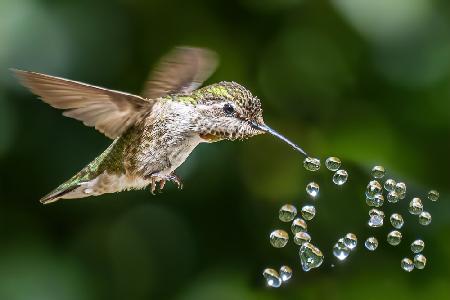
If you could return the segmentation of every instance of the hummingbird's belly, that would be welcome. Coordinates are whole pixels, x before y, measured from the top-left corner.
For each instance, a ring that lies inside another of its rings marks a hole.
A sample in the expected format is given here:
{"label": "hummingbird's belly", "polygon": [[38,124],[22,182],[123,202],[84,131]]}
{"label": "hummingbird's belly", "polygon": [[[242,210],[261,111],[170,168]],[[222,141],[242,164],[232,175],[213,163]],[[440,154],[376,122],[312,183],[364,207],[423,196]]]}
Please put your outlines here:
{"label": "hummingbird's belly", "polygon": [[168,155],[168,158],[170,162],[170,167],[167,171],[167,175],[171,173],[181,165],[187,158],[193,150],[199,143],[203,142],[203,139],[198,135],[193,135],[187,139],[177,147],[174,147],[173,151]]}

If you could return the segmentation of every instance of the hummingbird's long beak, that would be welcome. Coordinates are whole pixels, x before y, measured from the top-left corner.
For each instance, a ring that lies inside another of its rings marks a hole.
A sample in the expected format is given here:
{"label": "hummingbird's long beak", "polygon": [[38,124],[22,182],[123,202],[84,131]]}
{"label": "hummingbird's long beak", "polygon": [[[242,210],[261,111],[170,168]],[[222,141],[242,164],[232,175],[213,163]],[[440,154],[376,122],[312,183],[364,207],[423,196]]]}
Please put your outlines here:
{"label": "hummingbird's long beak", "polygon": [[295,149],[296,150],[303,154],[303,155],[308,156],[306,152],[301,148],[291,141],[279,133],[268,126],[264,124],[258,124],[255,122],[250,122],[251,126],[256,129],[269,133],[285,142]]}

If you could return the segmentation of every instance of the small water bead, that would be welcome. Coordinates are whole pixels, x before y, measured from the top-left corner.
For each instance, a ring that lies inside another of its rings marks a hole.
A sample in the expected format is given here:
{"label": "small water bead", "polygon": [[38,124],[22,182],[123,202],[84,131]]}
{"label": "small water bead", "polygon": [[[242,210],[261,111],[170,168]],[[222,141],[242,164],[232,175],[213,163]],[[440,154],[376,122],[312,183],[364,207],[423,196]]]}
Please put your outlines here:
{"label": "small water bead", "polygon": [[297,208],[294,206],[290,204],[286,204],[282,206],[279,211],[279,219],[283,222],[289,222],[293,220],[297,214]]}
{"label": "small water bead", "polygon": [[424,269],[426,264],[427,260],[425,256],[421,254],[416,254],[414,258],[414,265],[416,269]]}
{"label": "small water bead", "polygon": [[308,271],[321,265],[324,259],[324,257],[322,253],[319,248],[315,247],[312,243],[306,242],[300,247],[299,252],[299,254],[301,262],[302,268],[304,271]]}
{"label": "small water bead", "polygon": [[348,174],[346,170],[339,170],[335,172],[333,176],[333,182],[337,185],[342,185],[346,182],[348,178]]}
{"label": "small water bead", "polygon": [[382,188],[381,184],[377,181],[375,180],[373,180],[369,182],[366,188],[366,197],[371,198],[375,197],[374,196],[382,193]]}
{"label": "small water bead", "polygon": [[311,205],[306,205],[302,207],[301,211],[302,217],[306,220],[311,220],[315,217],[316,211],[315,207]]}
{"label": "small water bead", "polygon": [[398,182],[395,186],[395,192],[397,192],[397,194],[402,194],[406,193],[406,184],[402,182]]}
{"label": "small water bead", "polygon": [[282,280],[278,272],[275,270],[271,268],[267,268],[263,271],[263,275],[266,280],[266,284],[270,287],[274,287],[277,288],[281,286],[282,282]]}
{"label": "small water bead", "polygon": [[406,196],[406,193],[402,193],[398,194],[398,196],[399,200],[403,200]]}
{"label": "small water bead", "polygon": [[319,194],[319,186],[318,184],[314,182],[310,182],[306,187],[306,191],[308,194],[309,195],[314,198]]}
{"label": "small water bead", "polygon": [[382,166],[374,166],[372,169],[371,173],[374,178],[383,178],[385,175],[385,168]]}
{"label": "small water bead", "polygon": [[413,241],[411,244],[411,251],[416,254],[422,252],[425,246],[425,244],[423,240],[418,239],[418,240]]}
{"label": "small water bead", "polygon": [[289,237],[288,233],[286,231],[282,230],[274,230],[270,235],[270,242],[273,247],[278,248],[282,248],[288,243]]}
{"label": "small water bead", "polygon": [[395,230],[388,233],[387,237],[387,241],[390,245],[395,246],[399,245],[402,239],[402,235],[400,231]]}
{"label": "small water bead", "polygon": [[297,232],[294,236],[294,243],[301,246],[302,245],[306,242],[310,242],[311,241],[311,237],[308,232],[303,231],[299,231],[301,232]]}
{"label": "small water bead", "polygon": [[389,192],[395,190],[396,182],[395,180],[391,179],[387,179],[384,184],[384,189]]}
{"label": "small water bead", "polygon": [[390,216],[390,221],[393,227],[397,229],[401,229],[403,227],[404,223],[403,217],[399,214],[397,213],[395,213]]}
{"label": "small water bead", "polygon": [[369,220],[368,225],[371,227],[379,227],[383,226],[384,220],[385,215],[384,212],[377,209],[371,209],[369,212]]}
{"label": "small water bead", "polygon": [[292,233],[295,234],[299,232],[303,232],[307,231],[307,226],[306,221],[300,218],[296,218],[292,223],[291,228]]}
{"label": "small water bead", "polygon": [[365,243],[365,247],[370,251],[375,251],[377,249],[378,245],[378,240],[374,237],[370,237],[366,239]]}
{"label": "small water bead", "polygon": [[341,164],[341,160],[339,158],[335,157],[330,157],[326,159],[325,164],[326,168],[331,171],[336,171],[340,168]]}
{"label": "small water bead", "polygon": [[419,215],[423,210],[423,206],[422,202],[420,198],[414,198],[410,201],[409,206],[409,212],[414,215]]}
{"label": "small water bead", "polygon": [[350,248],[346,246],[346,245],[343,238],[340,238],[333,248],[333,255],[341,261],[346,259],[350,253]]}
{"label": "small water bead", "polygon": [[399,196],[397,192],[395,191],[390,191],[387,196],[387,198],[388,202],[393,203],[395,203],[399,201]]}
{"label": "small water bead", "polygon": [[347,233],[343,239],[345,245],[351,250],[353,250],[357,245],[357,238],[355,234],[351,233]]}
{"label": "small water bead", "polygon": [[409,272],[411,272],[414,268],[414,264],[412,260],[408,258],[403,258],[401,262],[401,268],[406,271]]}
{"label": "small water bead", "polygon": [[428,212],[424,211],[419,214],[419,223],[422,225],[426,226],[430,224],[432,219],[431,214]]}
{"label": "small water bead", "polygon": [[366,198],[366,203],[368,206],[375,207],[381,207],[384,203],[384,196],[381,194],[377,194],[371,198],[367,197]]}
{"label": "small water bead", "polygon": [[428,199],[432,201],[437,201],[439,198],[439,192],[435,190],[432,190],[428,192]]}
{"label": "small water bead", "polygon": [[283,282],[288,281],[292,276],[292,274],[293,272],[291,267],[283,265],[285,266],[281,266],[280,269],[279,274]]}
{"label": "small water bead", "polygon": [[309,171],[316,171],[320,169],[320,160],[317,158],[308,157],[304,159],[303,164],[305,169]]}

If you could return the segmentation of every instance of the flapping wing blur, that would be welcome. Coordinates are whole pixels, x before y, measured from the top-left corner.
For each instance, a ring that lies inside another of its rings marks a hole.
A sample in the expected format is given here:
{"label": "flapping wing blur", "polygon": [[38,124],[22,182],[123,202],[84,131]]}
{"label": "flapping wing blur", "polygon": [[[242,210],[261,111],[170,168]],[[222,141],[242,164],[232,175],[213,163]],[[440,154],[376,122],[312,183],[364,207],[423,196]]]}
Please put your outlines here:
{"label": "flapping wing blur", "polygon": [[45,102],[54,107],[65,110],[63,115],[82,121],[85,125],[94,127],[108,137],[114,139],[120,135],[137,121],[140,117],[151,109],[153,101],[135,95],[107,89],[61,78],[33,72],[18,70],[13,70],[23,85],[27,87]]}
{"label": "flapping wing blur", "polygon": [[215,53],[209,50],[201,48],[182,47],[178,47],[161,59],[160,63],[156,66],[155,70],[151,73],[142,93],[143,97],[150,99],[155,99],[169,94],[178,93],[188,93],[198,88],[214,71],[217,66],[217,57]]}

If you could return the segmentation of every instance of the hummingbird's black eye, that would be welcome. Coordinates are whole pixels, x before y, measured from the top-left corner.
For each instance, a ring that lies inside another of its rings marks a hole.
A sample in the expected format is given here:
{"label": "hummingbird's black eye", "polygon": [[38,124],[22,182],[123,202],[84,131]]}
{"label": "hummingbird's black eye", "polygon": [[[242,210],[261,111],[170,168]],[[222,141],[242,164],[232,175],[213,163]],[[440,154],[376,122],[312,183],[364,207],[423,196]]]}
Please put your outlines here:
{"label": "hummingbird's black eye", "polygon": [[233,114],[235,112],[234,108],[231,104],[227,103],[226,103],[223,108],[224,112],[229,115]]}

